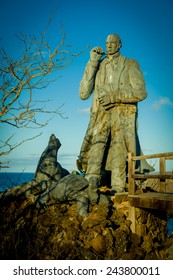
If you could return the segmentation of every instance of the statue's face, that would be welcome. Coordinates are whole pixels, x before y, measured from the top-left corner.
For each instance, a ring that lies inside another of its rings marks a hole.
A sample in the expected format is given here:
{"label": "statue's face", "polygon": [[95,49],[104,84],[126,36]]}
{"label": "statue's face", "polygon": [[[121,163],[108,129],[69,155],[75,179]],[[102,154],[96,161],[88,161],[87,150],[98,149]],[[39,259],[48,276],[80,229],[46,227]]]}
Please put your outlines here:
{"label": "statue's face", "polygon": [[110,55],[111,55],[115,53],[119,50],[119,43],[117,39],[114,35],[110,35],[107,37],[106,44],[106,50],[109,56]]}

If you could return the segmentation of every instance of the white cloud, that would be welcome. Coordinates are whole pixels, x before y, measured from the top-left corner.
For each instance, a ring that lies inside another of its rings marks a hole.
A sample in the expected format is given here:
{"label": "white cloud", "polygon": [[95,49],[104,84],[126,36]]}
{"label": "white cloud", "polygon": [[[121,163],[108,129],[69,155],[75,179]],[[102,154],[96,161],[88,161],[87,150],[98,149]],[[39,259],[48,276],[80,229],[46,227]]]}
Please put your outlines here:
{"label": "white cloud", "polygon": [[155,110],[159,110],[164,106],[168,106],[173,107],[173,101],[172,101],[167,97],[160,97],[159,99],[155,100],[156,101],[152,104],[152,108]]}
{"label": "white cloud", "polygon": [[83,114],[90,114],[90,107],[82,109],[80,109],[79,112]]}

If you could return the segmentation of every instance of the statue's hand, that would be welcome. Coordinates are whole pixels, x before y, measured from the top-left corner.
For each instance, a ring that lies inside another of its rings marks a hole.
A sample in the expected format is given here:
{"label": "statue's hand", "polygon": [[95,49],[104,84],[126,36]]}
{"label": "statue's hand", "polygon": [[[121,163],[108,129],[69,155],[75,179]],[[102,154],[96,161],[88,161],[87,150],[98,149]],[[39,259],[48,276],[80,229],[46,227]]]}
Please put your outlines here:
{"label": "statue's hand", "polygon": [[111,103],[111,99],[109,93],[105,91],[100,89],[99,91],[98,98],[99,102],[103,107],[106,106]]}
{"label": "statue's hand", "polygon": [[90,60],[95,61],[99,61],[100,59],[104,54],[104,52],[102,48],[100,47],[94,47],[90,52]]}
{"label": "statue's hand", "polygon": [[99,101],[100,103],[103,107],[106,106],[111,103],[111,101],[109,95],[106,95],[101,97],[100,96]]}

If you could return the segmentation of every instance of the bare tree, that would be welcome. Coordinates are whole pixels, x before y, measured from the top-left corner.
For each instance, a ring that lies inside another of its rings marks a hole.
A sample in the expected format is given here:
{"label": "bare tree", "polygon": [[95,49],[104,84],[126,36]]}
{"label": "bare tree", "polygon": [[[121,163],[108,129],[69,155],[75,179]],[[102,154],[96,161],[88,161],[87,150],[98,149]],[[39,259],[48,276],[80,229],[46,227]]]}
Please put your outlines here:
{"label": "bare tree", "polygon": [[[53,79],[54,75],[53,73],[64,69],[67,65],[71,57],[80,55],[80,53],[75,54],[69,51],[69,46],[65,44],[65,33],[60,32],[60,42],[52,49],[49,42],[46,40],[50,24],[52,19],[51,18],[45,31],[38,39],[33,36],[27,36],[20,33],[17,38],[21,46],[21,56],[17,59],[13,59],[4,48],[0,48],[0,109],[1,107],[0,116],[0,125],[4,124],[18,128],[40,128],[46,126],[50,118],[55,114],[61,114],[60,107],[53,110],[46,109],[48,100],[34,100],[34,94],[35,92],[48,86],[53,81],[58,77]],[[27,140],[21,140],[19,143],[14,143],[13,140],[14,135],[10,135],[5,141],[1,139],[0,152],[0,157],[7,155],[15,148]],[[48,114],[49,119],[44,122],[38,121],[38,114]],[[28,139],[30,140],[40,135],[40,134]],[[0,162],[0,167],[3,167],[4,163]]]}

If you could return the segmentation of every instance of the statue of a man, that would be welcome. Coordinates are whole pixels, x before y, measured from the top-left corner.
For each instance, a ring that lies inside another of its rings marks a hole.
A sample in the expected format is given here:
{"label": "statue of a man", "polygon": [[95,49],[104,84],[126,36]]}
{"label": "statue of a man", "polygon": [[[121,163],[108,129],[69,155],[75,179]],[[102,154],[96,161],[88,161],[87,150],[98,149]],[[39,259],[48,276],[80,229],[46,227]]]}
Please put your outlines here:
{"label": "statue of a man", "polygon": [[80,98],[84,100],[89,98],[93,91],[94,92],[89,125],[81,148],[79,160],[82,165],[86,161],[87,165],[85,177],[89,182],[89,186],[91,186],[91,193],[94,204],[97,200],[97,187],[103,165],[106,170],[111,170],[111,186],[113,191],[118,193],[124,191],[126,176],[126,163],[128,152],[134,152],[136,155],[137,137],[136,131],[137,111],[137,103],[145,99],[147,95],[143,76],[139,64],[133,59],[127,58],[120,54],[120,49],[122,45],[120,37],[115,34],[109,34],[106,40],[106,55],[101,47],[96,47],[91,50],[90,55],[90,59],[86,66],[83,77],[80,84]]}

